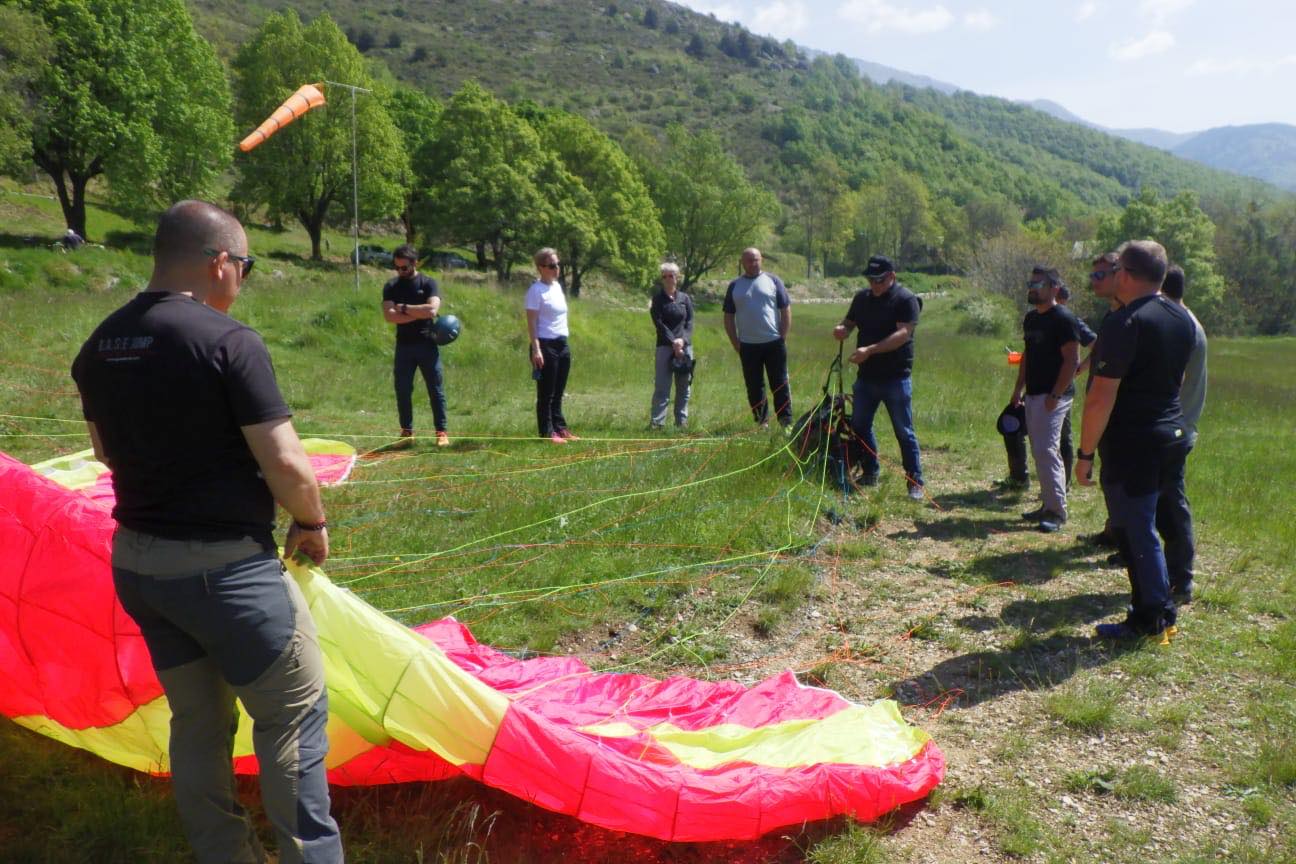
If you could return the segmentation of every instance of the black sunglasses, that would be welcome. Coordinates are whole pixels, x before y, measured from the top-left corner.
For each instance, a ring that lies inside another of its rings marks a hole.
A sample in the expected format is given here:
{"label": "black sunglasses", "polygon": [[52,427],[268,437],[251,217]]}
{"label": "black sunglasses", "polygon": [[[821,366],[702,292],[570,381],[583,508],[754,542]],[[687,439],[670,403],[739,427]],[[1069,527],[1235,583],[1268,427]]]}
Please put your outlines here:
{"label": "black sunglasses", "polygon": [[226,250],[218,250],[206,248],[202,250],[204,254],[213,257],[218,256],[221,251],[225,251],[229,259],[240,261],[241,266],[241,278],[246,279],[252,270],[256,261],[255,257],[249,256],[239,256]]}
{"label": "black sunglasses", "polygon": [[413,272],[415,268],[414,264],[401,265],[397,264],[399,265],[394,265],[394,269],[396,272],[403,273]]}
{"label": "black sunglasses", "polygon": [[541,264],[540,266],[545,268],[558,269],[560,265],[560,261],[552,261]]}
{"label": "black sunglasses", "polygon": [[1094,271],[1089,274],[1090,281],[1098,282],[1102,281],[1110,275],[1112,275],[1113,271]]}

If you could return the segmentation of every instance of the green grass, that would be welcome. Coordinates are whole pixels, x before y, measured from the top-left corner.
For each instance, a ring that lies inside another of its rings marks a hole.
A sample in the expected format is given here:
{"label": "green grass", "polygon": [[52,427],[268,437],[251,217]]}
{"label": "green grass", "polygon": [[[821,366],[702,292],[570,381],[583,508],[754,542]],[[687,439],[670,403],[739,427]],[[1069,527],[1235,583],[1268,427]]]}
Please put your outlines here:
{"label": "green grass", "polygon": [[[336,808],[353,861],[819,861],[967,861],[946,844],[950,820],[1001,858],[1143,861],[1139,808],[1157,807],[1171,831],[1160,859],[1284,861],[1296,821],[1296,578],[1290,572],[1296,534],[1283,481],[1296,467],[1296,387],[1275,371],[1296,367],[1296,340],[1211,340],[1211,394],[1188,475],[1200,542],[1198,593],[1171,648],[1115,649],[1090,643],[1091,624],[1122,614],[1126,579],[1073,537],[1098,527],[1103,509],[1095,490],[1073,490],[1069,532],[1049,538],[1024,529],[1017,515],[1035,496],[1000,489],[1005,457],[993,424],[1014,380],[997,337],[960,334],[962,288],[933,281],[919,330],[914,405],[932,503],[909,502],[884,417],[877,428],[885,469],[880,487],[846,501],[803,479],[776,435],[752,430],[737,361],[725,343],[716,306],[701,304],[697,335],[699,363],[688,435],[647,432],[652,346],[645,297],[596,283],[572,308],[574,362],[567,416],[584,441],[560,448],[536,440],[521,307],[523,278],[504,286],[471,273],[444,274],[445,307],[463,320],[463,337],[444,351],[453,446],[386,451],[397,426],[390,382],[391,332],[378,313],[383,271],[366,268],[357,294],[339,234],[326,263],[305,262],[305,234],[252,229],[252,253],[262,258],[233,312],[264,334],[299,431],[351,441],[365,454],[348,484],[325,491],[334,543],[329,575],[406,624],[454,613],[484,641],[510,650],[575,654],[597,668],[751,681],[788,667],[859,702],[892,693],[947,752],[952,777],[932,812],[865,829],[839,822],[777,832],[758,843],[674,847],[592,829],[467,782],[339,791]],[[151,270],[147,257],[119,246],[64,255],[22,239],[61,234],[55,203],[0,190],[0,449],[28,462],[88,447],[67,369],[78,346],[98,321],[142,286]],[[0,727],[0,859],[32,862],[187,861],[165,783],[142,778],[4,722]],[[790,360],[798,411],[816,397],[837,347],[828,334],[845,302],[795,304]],[[139,239],[139,229],[92,207],[91,236]],[[1212,837],[1201,815],[1250,828],[1250,839]],[[1102,801],[1104,817],[1084,819],[1058,801]],[[416,397],[416,427],[431,430],[427,403]]]}

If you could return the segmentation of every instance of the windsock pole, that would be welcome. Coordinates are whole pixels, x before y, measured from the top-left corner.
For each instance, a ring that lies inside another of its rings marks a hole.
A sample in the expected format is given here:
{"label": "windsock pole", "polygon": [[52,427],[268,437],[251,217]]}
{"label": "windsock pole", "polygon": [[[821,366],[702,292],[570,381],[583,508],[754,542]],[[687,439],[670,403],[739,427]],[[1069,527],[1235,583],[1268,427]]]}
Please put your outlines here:
{"label": "windsock pole", "polygon": [[330,81],[326,81],[326,85],[347,88],[351,94],[353,183],[353,255],[354,287],[357,293],[360,287],[359,282],[358,204],[358,173],[356,119],[356,92],[371,94],[372,90],[353,85]]}

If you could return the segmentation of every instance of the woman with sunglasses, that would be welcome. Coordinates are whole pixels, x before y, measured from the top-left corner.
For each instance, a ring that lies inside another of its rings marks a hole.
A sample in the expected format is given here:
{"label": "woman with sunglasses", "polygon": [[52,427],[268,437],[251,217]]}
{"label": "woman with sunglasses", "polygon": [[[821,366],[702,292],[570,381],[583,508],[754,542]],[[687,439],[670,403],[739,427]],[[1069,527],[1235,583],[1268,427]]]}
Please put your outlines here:
{"label": "woman with sunglasses", "polygon": [[651,404],[650,425],[651,429],[660,429],[664,427],[673,378],[675,385],[675,426],[682,429],[687,422],[693,365],[692,339],[694,311],[691,297],[677,288],[681,275],[679,266],[667,261],[660,266],[661,289],[653,296],[650,306],[650,315],[656,330],[655,386]]}
{"label": "woman with sunglasses", "polygon": [[571,366],[571,354],[568,342],[567,304],[562,286],[558,280],[561,263],[556,249],[545,247],[536,252],[532,259],[540,275],[526,292],[525,305],[529,336],[530,356],[537,393],[536,410],[539,435],[558,445],[578,438],[569,431],[562,411],[562,399]]}

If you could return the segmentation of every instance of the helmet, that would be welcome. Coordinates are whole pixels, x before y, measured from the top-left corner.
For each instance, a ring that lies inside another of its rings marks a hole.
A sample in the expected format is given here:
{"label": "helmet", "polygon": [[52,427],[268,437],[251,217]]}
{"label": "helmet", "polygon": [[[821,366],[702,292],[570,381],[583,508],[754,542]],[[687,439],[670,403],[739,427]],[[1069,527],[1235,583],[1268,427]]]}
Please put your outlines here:
{"label": "helmet", "polygon": [[433,326],[432,330],[434,341],[439,345],[446,345],[456,340],[460,336],[461,326],[459,319],[453,314],[439,315]]}

